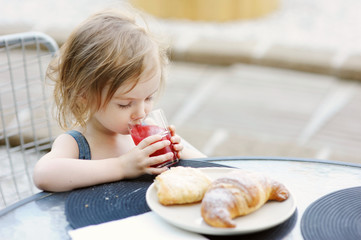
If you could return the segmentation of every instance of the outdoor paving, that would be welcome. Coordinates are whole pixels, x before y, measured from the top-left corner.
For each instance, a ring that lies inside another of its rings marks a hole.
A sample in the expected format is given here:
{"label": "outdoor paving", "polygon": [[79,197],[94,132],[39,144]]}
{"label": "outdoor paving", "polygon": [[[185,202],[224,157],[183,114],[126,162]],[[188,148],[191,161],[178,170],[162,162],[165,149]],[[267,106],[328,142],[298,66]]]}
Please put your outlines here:
{"label": "outdoor paving", "polygon": [[323,75],[288,70],[240,64],[229,66],[220,66],[175,62],[170,67],[168,86],[159,104],[166,112],[170,122],[176,125],[179,134],[209,156],[276,156],[302,158],[312,158],[361,163],[360,155],[361,151],[361,111],[359,104],[361,97],[361,86],[359,82]]}

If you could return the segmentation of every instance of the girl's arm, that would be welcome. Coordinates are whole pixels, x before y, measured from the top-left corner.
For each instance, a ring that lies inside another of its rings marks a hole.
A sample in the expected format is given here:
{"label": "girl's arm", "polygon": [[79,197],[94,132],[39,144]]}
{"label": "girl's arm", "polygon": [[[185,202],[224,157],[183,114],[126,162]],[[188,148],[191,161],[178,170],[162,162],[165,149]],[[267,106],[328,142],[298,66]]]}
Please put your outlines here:
{"label": "girl's arm", "polygon": [[184,159],[202,158],[206,158],[207,156],[201,152],[189,143],[183,138],[180,137],[181,140],[180,141],[184,147],[181,153],[181,158]]}
{"label": "girl's arm", "polygon": [[195,148],[181,137],[175,134],[175,126],[171,125],[170,127],[169,125],[169,129],[172,137],[171,140],[174,145],[174,150],[178,152],[178,157],[182,159],[202,158],[208,157],[207,156]]}
{"label": "girl's arm", "polygon": [[146,173],[151,174],[159,174],[168,168],[152,168],[151,165],[158,164],[172,158],[172,154],[166,154],[155,157],[148,157],[155,151],[161,149],[170,144],[167,140],[161,142],[161,136],[156,135],[146,138],[136,147],[129,152],[119,157],[97,160],[82,160],[78,159],[79,150],[76,142],[73,137],[67,134],[61,134],[54,142],[51,151],[42,157],[37,163],[34,169],[33,179],[36,186],[40,189],[48,191],[65,191],[72,190],[77,188],[95,185],[103,183],[116,181],[127,178],[133,178]]}

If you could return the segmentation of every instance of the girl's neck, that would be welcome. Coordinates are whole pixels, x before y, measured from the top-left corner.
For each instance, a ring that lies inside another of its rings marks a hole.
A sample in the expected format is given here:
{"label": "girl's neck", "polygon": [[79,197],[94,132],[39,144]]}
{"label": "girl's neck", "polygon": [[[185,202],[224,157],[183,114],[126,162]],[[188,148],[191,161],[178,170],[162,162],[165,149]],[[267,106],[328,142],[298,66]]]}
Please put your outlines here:
{"label": "girl's neck", "polygon": [[85,137],[90,140],[91,139],[100,139],[107,142],[117,141],[119,134],[111,131],[105,128],[100,124],[97,122],[93,120],[89,120],[86,125],[85,127],[81,127],[80,126],[79,131],[82,132]]}
{"label": "girl's neck", "polygon": [[88,141],[90,145],[92,153],[92,158],[97,159],[101,159],[107,157],[115,157],[123,154],[129,151],[134,145],[130,135],[124,135],[109,131],[109,130],[102,127],[98,124],[94,124],[93,122],[89,121],[87,124],[86,128],[80,128],[79,131],[82,132],[85,137]]}

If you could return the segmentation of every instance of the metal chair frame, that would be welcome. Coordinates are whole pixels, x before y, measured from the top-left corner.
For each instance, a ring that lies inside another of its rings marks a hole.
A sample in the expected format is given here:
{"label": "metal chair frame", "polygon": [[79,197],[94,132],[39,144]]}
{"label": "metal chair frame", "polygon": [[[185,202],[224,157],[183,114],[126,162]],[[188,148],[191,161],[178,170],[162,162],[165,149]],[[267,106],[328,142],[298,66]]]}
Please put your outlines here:
{"label": "metal chair frame", "polygon": [[46,68],[50,60],[58,50],[58,44],[49,36],[39,32],[27,32],[22,33],[0,36],[0,196],[0,209],[12,203],[27,197],[38,191],[32,182],[32,169],[35,163],[50,147],[54,138],[54,130],[55,122],[51,116],[51,103],[49,100],[49,92],[44,81]]}

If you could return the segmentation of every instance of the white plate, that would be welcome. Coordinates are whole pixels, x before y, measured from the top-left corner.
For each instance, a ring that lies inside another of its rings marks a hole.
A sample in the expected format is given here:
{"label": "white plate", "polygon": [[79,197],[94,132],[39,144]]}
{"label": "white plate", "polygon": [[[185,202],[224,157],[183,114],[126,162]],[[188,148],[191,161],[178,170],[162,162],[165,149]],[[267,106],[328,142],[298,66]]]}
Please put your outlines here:
{"label": "white plate", "polygon": [[[235,220],[238,225],[234,228],[217,228],[207,225],[203,220],[200,213],[200,203],[183,205],[168,206],[164,206],[159,203],[154,183],[148,189],[146,195],[146,200],[151,210],[153,211],[166,221],[180,228],[197,233],[215,235],[231,235],[251,233],[267,229],[273,227],[282,223],[292,216],[296,208],[295,200],[291,194],[287,200],[282,202],[271,201],[266,203],[266,204],[256,211],[248,215],[236,218]],[[215,179],[235,169],[229,168],[223,168],[214,167],[210,168],[199,168],[213,179]]]}

